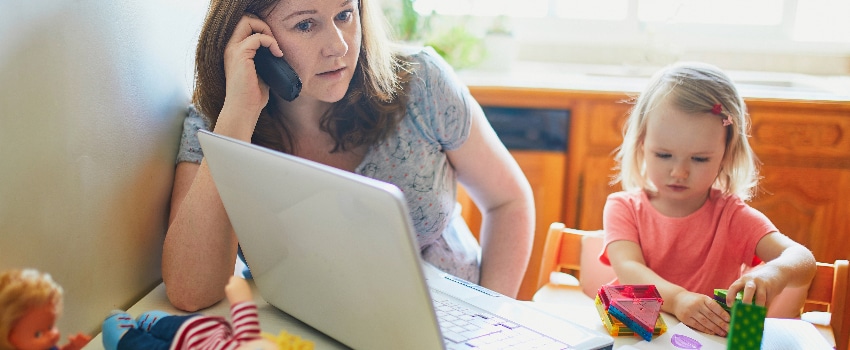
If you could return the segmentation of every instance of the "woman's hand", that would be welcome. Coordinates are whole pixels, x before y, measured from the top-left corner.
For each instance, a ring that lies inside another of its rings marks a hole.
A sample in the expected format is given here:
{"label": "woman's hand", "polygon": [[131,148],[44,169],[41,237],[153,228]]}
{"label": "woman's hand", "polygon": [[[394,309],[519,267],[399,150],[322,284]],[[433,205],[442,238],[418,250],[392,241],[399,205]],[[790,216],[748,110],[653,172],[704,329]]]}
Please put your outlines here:
{"label": "woman's hand", "polygon": [[702,294],[686,291],[682,291],[674,296],[673,301],[673,313],[679,320],[688,326],[704,333],[722,336],[727,336],[730,319],[730,315],[716,302],[712,298]]}
{"label": "woman's hand", "polygon": [[224,54],[224,66],[226,82],[226,95],[223,108],[216,123],[215,132],[249,141],[261,111],[267,105],[269,97],[269,88],[258,78],[254,63],[254,59],[257,49],[261,46],[269,47],[272,54],[278,57],[282,57],[283,53],[273,35],[270,27],[264,21],[252,14],[246,14],[241,18],[227,44]]}

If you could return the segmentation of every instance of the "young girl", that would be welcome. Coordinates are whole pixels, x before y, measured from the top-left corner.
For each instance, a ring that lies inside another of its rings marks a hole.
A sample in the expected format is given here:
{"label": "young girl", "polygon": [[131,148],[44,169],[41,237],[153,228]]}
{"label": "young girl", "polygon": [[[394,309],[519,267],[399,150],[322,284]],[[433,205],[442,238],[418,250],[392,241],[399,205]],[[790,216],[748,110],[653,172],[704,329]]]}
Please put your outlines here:
{"label": "young girl", "polygon": [[53,281],[50,275],[33,269],[11,269],[0,274],[0,350],[33,349],[49,349],[78,350],[87,344],[91,337],[81,333],[71,336],[69,343],[61,347],[56,346],[60,339],[60,334],[55,324],[62,310],[63,289]]}
{"label": "young girl", "polygon": [[[751,196],[758,180],[756,160],[747,140],[749,121],[744,102],[730,78],[716,67],[698,62],[671,65],[655,74],[633,108],[625,127],[624,140],[616,156],[620,172],[614,182],[621,182],[624,190],[608,196],[603,215],[606,245],[599,260],[614,267],[619,284],[655,284],[664,299],[663,311],[673,314],[683,323],[702,332],[726,336],[730,316],[713,299],[713,289],[728,289],[727,303],[731,304],[738,291],[743,291],[743,301],[753,300],[758,305],[769,305],[775,296],[786,287],[801,286],[810,282],[815,272],[815,259],[809,250],[780,233],[767,217],[745,203]],[[765,265],[741,275],[742,266],[755,266],[763,261]]]}

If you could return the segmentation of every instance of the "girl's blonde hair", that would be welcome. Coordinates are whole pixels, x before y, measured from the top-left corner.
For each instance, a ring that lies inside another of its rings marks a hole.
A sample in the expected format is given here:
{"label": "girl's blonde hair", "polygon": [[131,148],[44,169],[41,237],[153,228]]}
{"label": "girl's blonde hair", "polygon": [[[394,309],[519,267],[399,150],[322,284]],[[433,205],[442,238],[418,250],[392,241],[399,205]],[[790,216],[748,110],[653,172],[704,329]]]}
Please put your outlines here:
{"label": "girl's blonde hair", "polygon": [[9,341],[9,336],[14,324],[32,308],[44,305],[54,305],[57,309],[57,313],[61,308],[63,289],[55,283],[49,274],[32,269],[11,269],[0,274],[0,350],[11,350],[15,349]]}
{"label": "girl's blonde hair", "polygon": [[657,72],[650,80],[645,90],[637,99],[626,122],[624,130],[624,139],[615,156],[619,172],[611,183],[620,182],[624,190],[642,189],[653,192],[658,190],[646,177],[643,143],[646,135],[647,119],[663,100],[684,113],[718,113],[718,124],[727,118],[732,124],[727,126],[726,146],[719,173],[713,185],[725,194],[734,194],[746,201],[752,198],[758,182],[757,159],[748,142],[750,119],[744,102],[731,79],[717,67],[709,64],[694,62],[685,62],[671,65]]}
{"label": "girl's blonde hair", "polygon": [[[386,30],[386,22],[377,0],[356,0],[360,16],[362,39],[357,66],[346,95],[330,109],[321,122],[321,127],[331,135],[337,144],[334,150],[344,150],[367,144],[372,144],[384,138],[398,123],[406,110],[407,97],[402,91],[408,86],[410,64],[395,50]],[[212,0],[199,36],[195,60],[195,81],[193,102],[200,112],[209,119],[213,128],[224,103],[225,95],[224,50],[238,22],[245,13],[252,13],[264,19],[281,0]],[[290,129],[286,121],[286,116],[280,116],[275,99],[271,98],[261,113],[252,139],[253,143],[288,153],[293,151]]]}

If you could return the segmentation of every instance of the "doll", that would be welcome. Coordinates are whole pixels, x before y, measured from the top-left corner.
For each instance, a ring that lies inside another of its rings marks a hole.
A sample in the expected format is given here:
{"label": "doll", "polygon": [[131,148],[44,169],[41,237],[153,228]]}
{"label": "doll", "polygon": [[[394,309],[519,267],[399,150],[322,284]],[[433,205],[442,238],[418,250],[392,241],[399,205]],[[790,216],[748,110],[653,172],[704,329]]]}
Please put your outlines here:
{"label": "doll", "polygon": [[69,337],[69,343],[60,347],[56,346],[60,339],[60,334],[55,324],[62,311],[63,289],[55,283],[49,274],[40,272],[34,269],[11,269],[0,274],[0,350],[27,350],[31,349],[48,350],[78,350],[87,344],[91,337],[81,333]]}
{"label": "doll", "polygon": [[141,314],[134,320],[129,314],[120,311],[115,312],[104,320],[102,327],[103,346],[107,350],[168,349],[207,350],[228,349],[259,349],[304,350],[313,349],[312,343],[293,336],[289,336],[284,332],[278,337],[261,336],[257,311],[250,288],[245,280],[240,277],[231,276],[229,282],[225,288],[226,296],[230,304],[231,322],[222,317],[197,314],[183,315],[173,315],[163,311],[151,311]]}

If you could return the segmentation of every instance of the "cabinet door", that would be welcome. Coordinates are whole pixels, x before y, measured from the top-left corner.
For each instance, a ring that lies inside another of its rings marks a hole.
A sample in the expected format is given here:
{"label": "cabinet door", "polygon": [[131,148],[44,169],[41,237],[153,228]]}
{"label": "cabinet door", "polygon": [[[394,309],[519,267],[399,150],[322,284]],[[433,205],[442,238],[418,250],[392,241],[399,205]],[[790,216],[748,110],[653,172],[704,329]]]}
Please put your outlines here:
{"label": "cabinet door", "polygon": [[580,102],[571,110],[572,116],[569,156],[570,161],[566,191],[565,226],[586,230],[602,229],[602,212],[607,195],[620,189],[620,185],[609,186],[612,176],[616,174],[614,156],[614,152],[622,141],[622,128],[632,105],[624,102],[624,97],[614,96],[607,99],[600,99]]}
{"label": "cabinet door", "polygon": [[790,101],[747,101],[748,107],[753,122],[751,144],[762,164],[760,185],[751,205],[765,214],[781,232],[812,250],[817,261],[832,262],[837,259],[850,259],[850,158],[850,106],[831,103],[809,103]]}
{"label": "cabinet door", "polygon": [[[511,152],[530,183],[534,196],[534,202],[536,210],[535,225],[535,236],[529,266],[518,295],[519,300],[530,300],[536,290],[534,276],[539,275],[539,264],[533,263],[540,261],[546,234],[549,226],[552,222],[560,222],[563,209],[562,194],[564,190],[564,174],[566,166],[566,155],[561,152],[521,151],[515,150]],[[481,214],[464,190],[459,185],[458,201],[462,206],[462,214],[473,233],[478,239],[481,226]]]}
{"label": "cabinet door", "polygon": [[606,155],[601,156],[589,156],[585,158],[584,169],[580,175],[579,183],[577,188],[579,201],[575,207],[575,211],[577,219],[576,227],[585,230],[600,230],[603,228],[602,224],[602,215],[605,203],[608,195],[621,190],[620,184],[610,185],[613,176],[616,172],[613,168],[616,164],[612,156]]}
{"label": "cabinet door", "polygon": [[847,197],[850,186],[850,169],[807,168],[801,167],[764,165],[761,169],[762,180],[758,192],[750,204],[765,214],[777,227],[779,231],[811,250],[817,261],[830,262],[840,259],[850,259],[850,226],[848,216],[850,212],[850,202]]}

